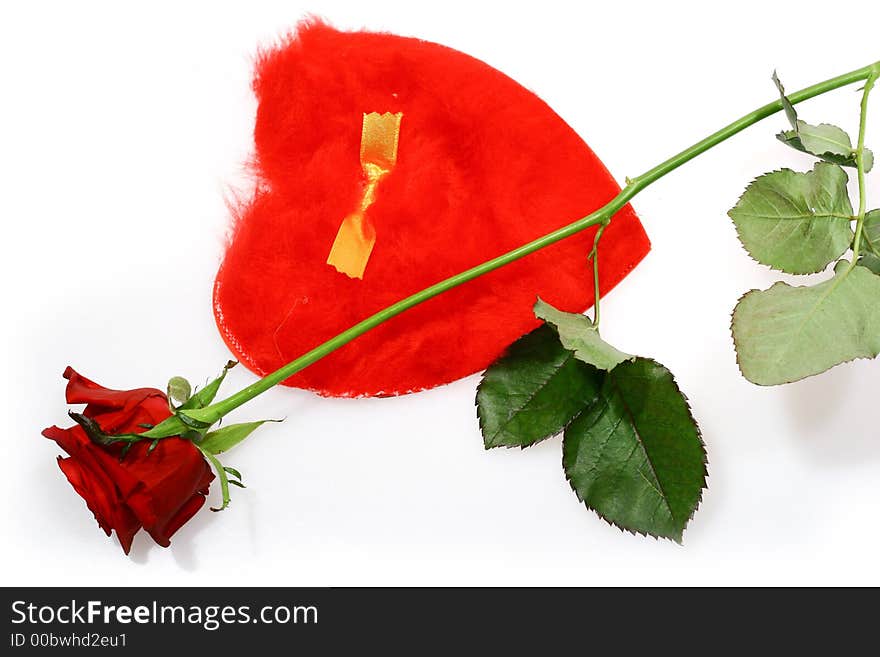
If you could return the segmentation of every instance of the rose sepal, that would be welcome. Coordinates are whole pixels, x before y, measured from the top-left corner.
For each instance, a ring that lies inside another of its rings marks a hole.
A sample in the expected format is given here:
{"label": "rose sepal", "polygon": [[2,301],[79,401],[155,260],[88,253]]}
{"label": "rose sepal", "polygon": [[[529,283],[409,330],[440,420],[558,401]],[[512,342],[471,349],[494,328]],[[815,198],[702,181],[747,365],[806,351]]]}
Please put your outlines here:
{"label": "rose sepal", "polygon": [[[214,469],[218,478],[221,487],[222,503],[220,507],[210,507],[210,511],[217,512],[222,511],[230,505],[231,498],[229,486],[231,484],[245,489],[245,485],[241,481],[241,475],[236,469],[228,467],[224,467],[214,454],[198,445],[194,443],[197,448]],[[236,479],[231,479],[228,475],[232,475]]]}
{"label": "rose sepal", "polygon": [[194,409],[206,408],[214,399],[229,370],[238,365],[237,361],[230,360],[225,365],[220,375],[203,388],[195,392],[183,403],[178,406],[176,410],[179,411],[183,410],[188,411]]}
{"label": "rose sepal", "polygon": [[204,450],[216,455],[227,451],[248,437],[254,431],[263,424],[267,422],[280,422],[283,420],[277,420],[269,419],[228,425],[207,433],[199,444],[199,447]]}

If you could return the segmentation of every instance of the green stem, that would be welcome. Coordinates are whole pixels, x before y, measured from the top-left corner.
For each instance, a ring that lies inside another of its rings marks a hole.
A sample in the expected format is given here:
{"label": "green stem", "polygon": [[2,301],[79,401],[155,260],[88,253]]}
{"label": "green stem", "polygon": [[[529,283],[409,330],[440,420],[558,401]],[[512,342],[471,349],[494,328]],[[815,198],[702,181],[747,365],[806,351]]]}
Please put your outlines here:
{"label": "green stem", "polygon": [[860,121],[856,152],[856,158],[859,199],[859,206],[853,246],[853,255],[851,267],[855,265],[860,253],[864,222],[867,207],[866,200],[866,188],[864,164],[865,139],[867,116],[868,98],[876,80],[880,75],[880,71],[875,67],[864,85],[860,108]]}
{"label": "green stem", "polygon": [[[758,122],[782,110],[781,100],[775,100],[747,114],[628,182],[619,194],[603,207],[585,217],[524,245],[437,283],[398,302],[374,314],[287,364],[227,398],[203,409],[185,411],[189,417],[209,422],[215,422],[228,413],[377,326],[413,307],[449,290],[495,270],[593,226],[607,222],[635,196],[654,182],[710,149]],[[880,70],[880,61],[816,84],[789,95],[790,103],[796,104],[847,85],[868,79]]]}
{"label": "green stem", "polygon": [[214,468],[221,486],[222,505],[219,508],[211,507],[211,511],[221,511],[228,507],[231,498],[230,494],[228,477],[221,462],[210,452],[204,449],[196,442],[193,443],[203,456]]}
{"label": "green stem", "polygon": [[600,240],[610,221],[609,219],[600,226],[595,235],[592,249],[590,253],[590,259],[592,260],[593,272],[594,293],[593,320],[593,328],[598,330],[600,319],[600,300],[599,269],[599,253],[598,248]]}

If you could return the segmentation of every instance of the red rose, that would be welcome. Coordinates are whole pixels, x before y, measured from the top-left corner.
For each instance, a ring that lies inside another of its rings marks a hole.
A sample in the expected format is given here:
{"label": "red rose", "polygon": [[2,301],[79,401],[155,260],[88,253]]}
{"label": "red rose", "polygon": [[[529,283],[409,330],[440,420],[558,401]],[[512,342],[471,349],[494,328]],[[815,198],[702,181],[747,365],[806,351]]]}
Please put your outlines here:
{"label": "red rose", "polygon": [[[160,440],[153,451],[148,453],[150,441],[138,441],[121,459],[122,443],[104,447],[91,441],[81,426],[65,429],[54,426],[44,430],[42,435],[55,441],[70,457],[58,457],[59,465],[73,487],[86,502],[100,526],[109,535],[114,529],[125,553],[129,552],[134,535],[143,527],[160,546],[167,547],[171,536],[197,512],[204,503],[213,474],[199,450],[188,440],[174,437]],[[63,375],[69,381],[66,390],[67,403],[87,404],[83,415],[96,421],[103,431],[112,434],[142,432],[144,424],[154,426],[171,415],[166,395],[158,389],[149,388],[121,391],[107,389],[83,377],[68,366]]]}

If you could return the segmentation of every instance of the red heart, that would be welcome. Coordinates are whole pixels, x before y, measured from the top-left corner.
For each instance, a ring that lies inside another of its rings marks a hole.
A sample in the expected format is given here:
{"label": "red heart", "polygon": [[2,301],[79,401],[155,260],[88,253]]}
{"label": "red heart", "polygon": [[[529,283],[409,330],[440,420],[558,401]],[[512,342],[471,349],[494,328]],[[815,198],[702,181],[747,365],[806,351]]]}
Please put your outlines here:
{"label": "red heart", "polygon": [[[259,102],[255,130],[257,181],[255,196],[241,208],[214,289],[214,307],[218,327],[235,356],[259,375],[268,373],[375,312],[430,285],[534,239],[599,208],[618,193],[619,186],[580,137],[539,98],[486,63],[437,44],[385,34],[338,31],[320,22],[306,23],[282,45],[260,56],[253,85]],[[334,396],[399,394],[433,387],[484,369],[513,341],[539,324],[531,310],[537,296],[564,310],[581,312],[593,303],[592,272],[587,258],[595,231],[590,229],[408,310],[289,379],[286,383]],[[368,211],[378,235],[362,281],[350,278],[325,263],[341,221],[358,206],[364,183],[358,154],[364,112],[403,112],[396,167],[380,183],[375,202]],[[650,243],[630,206],[619,212],[601,240],[601,288],[607,292],[646,255]]]}

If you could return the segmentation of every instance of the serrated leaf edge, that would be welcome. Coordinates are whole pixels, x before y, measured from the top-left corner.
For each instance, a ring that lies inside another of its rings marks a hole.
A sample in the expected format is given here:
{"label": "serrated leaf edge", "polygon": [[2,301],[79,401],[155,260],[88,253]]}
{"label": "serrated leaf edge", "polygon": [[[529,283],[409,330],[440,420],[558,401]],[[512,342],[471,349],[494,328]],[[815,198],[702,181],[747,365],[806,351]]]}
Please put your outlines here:
{"label": "serrated leaf edge", "polygon": [[[819,372],[801,378],[791,379],[787,379],[778,383],[768,384],[755,382],[748,378],[743,371],[739,353],[738,344],[734,332],[734,324],[736,320],[736,312],[743,299],[750,294],[758,292],[766,292],[778,283],[781,283],[793,288],[804,288],[813,287],[813,285],[791,285],[783,281],[776,281],[770,287],[765,289],[753,288],[744,293],[738,298],[730,317],[729,331],[734,345],[735,358],[738,370],[743,378],[750,383],[761,387],[768,388],[794,383],[815,377],[824,374],[837,367],[860,360],[875,360],[878,356],[870,357],[871,358],[859,356],[839,362]],[[872,275],[878,276],[871,271]]]}
{"label": "serrated leaf edge", "polygon": [[[672,541],[680,545],[683,543],[683,535],[700,506],[703,500],[703,492],[708,490],[708,452],[699,423],[695,420],[689,399],[678,384],[671,370],[654,359],[641,357],[645,360],[656,364],[665,369],[670,375],[678,393],[682,396],[688,416],[696,430],[696,435],[702,449],[702,460],[703,466],[701,487],[695,504],[682,529],[682,533],[678,538],[674,537],[651,533],[635,528],[629,527],[607,518],[599,511],[581,498],[566,470],[563,456],[562,468],[566,480],[579,501],[609,525],[629,534],[653,538],[658,541],[662,538]],[[589,408],[589,406],[571,420],[572,422]],[[644,450],[644,445],[639,435],[638,440]]]}
{"label": "serrated leaf edge", "polygon": [[[756,183],[759,179],[775,173],[790,172],[796,174],[805,175],[814,171],[815,168],[805,172],[797,171],[787,167],[783,167],[759,175],[750,181],[744,191],[740,195],[732,208],[726,213],[734,227],[737,239],[745,252],[752,261],[761,266],[767,267],[771,270],[790,275],[809,275],[821,273],[827,270],[830,265],[839,260],[847,251],[849,247],[845,248],[836,258],[821,268],[814,271],[794,272],[787,271],[776,266],[761,262],[754,257],[746,246],[741,236],[739,228],[736,223],[731,214],[739,205],[743,198],[748,192],[752,185]],[[825,162],[833,166],[841,166],[834,163]],[[834,218],[841,221],[845,221],[847,219],[841,218]]]}
{"label": "serrated leaf edge", "polygon": [[[801,138],[796,130],[792,129],[782,131],[776,134],[776,138],[783,144],[796,151],[818,159],[824,162],[847,168],[857,168],[857,164],[855,161],[855,150],[848,156],[842,155],[828,151],[820,154],[809,150],[804,146]],[[873,151],[866,147],[864,151],[871,154],[871,161],[870,165],[865,167],[865,173],[869,173],[873,170],[874,156]],[[819,124],[822,125],[833,125],[831,124]],[[845,161],[849,159],[852,161]]]}
{"label": "serrated leaf edge", "polygon": [[[501,448],[519,448],[523,450],[561,434],[575,418],[579,416],[580,412],[576,414],[571,418],[556,432],[545,435],[527,444],[515,444],[499,443],[490,445],[486,445],[484,419],[480,411],[479,396],[489,368],[484,371],[477,388],[474,403],[480,431],[485,450]],[[565,359],[547,378],[542,381],[541,388],[545,387],[556,374],[573,359],[578,360],[573,351],[563,348],[568,354]],[[505,420],[505,427],[513,418],[513,414],[518,413],[537,395],[538,389],[526,401],[523,405]],[[490,368],[508,355],[506,350],[502,355],[492,363]]]}

